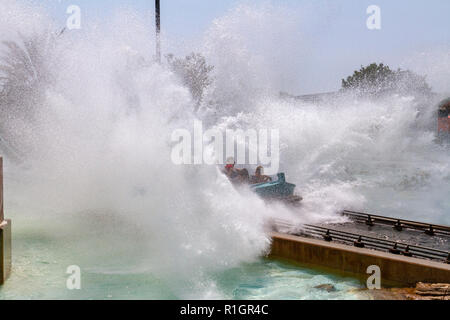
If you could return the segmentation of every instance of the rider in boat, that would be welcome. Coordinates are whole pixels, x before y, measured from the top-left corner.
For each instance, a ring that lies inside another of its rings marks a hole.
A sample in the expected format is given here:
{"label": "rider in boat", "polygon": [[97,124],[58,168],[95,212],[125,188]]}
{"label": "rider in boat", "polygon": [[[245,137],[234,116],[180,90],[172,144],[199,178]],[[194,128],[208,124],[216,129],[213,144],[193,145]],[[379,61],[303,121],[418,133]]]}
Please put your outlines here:
{"label": "rider in boat", "polygon": [[229,157],[226,162],[225,169],[224,167],[223,173],[229,178],[232,183],[248,183],[249,181],[249,177],[248,170],[244,168],[245,169],[239,169],[235,168],[235,161],[233,157]]}
{"label": "rider in boat", "polygon": [[251,177],[250,182],[253,184],[265,183],[266,182],[272,181],[272,178],[266,175],[263,175],[263,168],[262,166],[258,166],[255,171],[255,175]]}

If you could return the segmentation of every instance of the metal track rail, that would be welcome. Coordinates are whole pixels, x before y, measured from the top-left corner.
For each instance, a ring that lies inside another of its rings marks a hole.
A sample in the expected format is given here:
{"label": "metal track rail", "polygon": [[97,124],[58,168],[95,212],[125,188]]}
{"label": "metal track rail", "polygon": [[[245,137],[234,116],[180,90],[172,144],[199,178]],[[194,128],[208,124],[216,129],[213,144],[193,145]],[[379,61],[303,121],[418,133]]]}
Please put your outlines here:
{"label": "metal track rail", "polygon": [[356,247],[373,249],[399,255],[439,261],[441,262],[450,263],[450,252],[417,245],[413,245],[406,243],[371,237],[359,234],[341,231],[317,226],[311,225],[303,225],[295,226],[283,220],[275,220],[275,225],[278,227],[284,227],[290,229],[289,233],[291,234],[322,239],[329,242],[334,241],[355,246]]}
{"label": "metal track rail", "polygon": [[436,235],[445,236],[450,237],[450,227],[445,226],[441,225],[431,224],[408,220],[389,217],[354,211],[344,210],[342,214],[349,217],[356,222],[360,223],[364,223],[367,225],[372,226],[376,224],[391,225],[396,231],[401,231],[404,229],[409,229],[418,230],[423,232],[431,236]]}

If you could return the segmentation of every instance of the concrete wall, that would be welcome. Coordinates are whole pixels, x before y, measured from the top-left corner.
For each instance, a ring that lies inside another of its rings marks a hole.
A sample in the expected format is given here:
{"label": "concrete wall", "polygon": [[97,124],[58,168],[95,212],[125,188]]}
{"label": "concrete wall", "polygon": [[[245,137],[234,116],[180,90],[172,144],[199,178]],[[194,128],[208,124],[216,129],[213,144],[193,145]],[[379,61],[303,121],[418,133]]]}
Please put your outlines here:
{"label": "concrete wall", "polygon": [[0,284],[1,286],[9,276],[11,272],[12,261],[11,242],[11,220],[5,220],[6,224],[0,227]]}
{"label": "concrete wall", "polygon": [[417,282],[438,283],[446,283],[450,282],[450,265],[443,263],[408,257],[362,248],[358,248],[346,245],[301,237],[277,233],[273,233],[272,236],[273,241],[270,256],[289,260],[312,267],[318,267],[344,275],[353,276],[361,279],[367,279],[370,275],[366,273],[367,269],[370,265],[376,265],[380,267],[382,286],[414,286]]}
{"label": "concrete wall", "polygon": [[3,201],[3,160],[0,156],[0,286],[7,279],[11,271],[11,265],[12,260],[11,249],[11,220],[4,220]]}

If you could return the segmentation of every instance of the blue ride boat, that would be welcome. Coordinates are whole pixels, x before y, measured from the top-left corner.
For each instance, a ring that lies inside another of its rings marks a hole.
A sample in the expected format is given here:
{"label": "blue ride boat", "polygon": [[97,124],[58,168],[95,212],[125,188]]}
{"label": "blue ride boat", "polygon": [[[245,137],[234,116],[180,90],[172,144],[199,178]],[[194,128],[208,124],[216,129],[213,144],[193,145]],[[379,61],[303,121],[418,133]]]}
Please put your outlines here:
{"label": "blue ride boat", "polygon": [[291,183],[286,182],[285,175],[284,173],[278,173],[277,176],[279,180],[249,185],[251,189],[262,198],[268,200],[281,200],[290,203],[296,203],[302,200],[302,197],[294,194],[294,192],[296,185]]}

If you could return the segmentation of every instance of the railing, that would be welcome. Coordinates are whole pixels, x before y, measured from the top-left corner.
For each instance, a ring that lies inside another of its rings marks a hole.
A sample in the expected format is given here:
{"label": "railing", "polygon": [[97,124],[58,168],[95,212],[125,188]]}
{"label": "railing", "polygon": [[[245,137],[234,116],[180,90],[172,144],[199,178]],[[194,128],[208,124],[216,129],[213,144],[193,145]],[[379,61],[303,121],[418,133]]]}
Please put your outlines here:
{"label": "railing", "polygon": [[348,210],[344,210],[342,214],[349,217],[356,222],[363,223],[370,226],[377,224],[389,225],[393,227],[396,231],[401,231],[404,229],[410,229],[419,230],[431,236],[436,235],[445,236],[450,237],[450,227],[445,226],[441,225],[431,224],[414,221],[395,218],[353,211]]}
{"label": "railing", "polygon": [[277,229],[281,227],[287,228],[289,230],[289,234],[322,239],[328,242],[334,241],[354,246],[360,248],[364,248],[373,249],[386,252],[393,254],[432,260],[448,263],[450,263],[450,252],[417,245],[413,245],[406,243],[371,237],[359,234],[336,230],[328,228],[311,225],[302,225],[296,226],[282,220],[275,220],[275,225]]}

